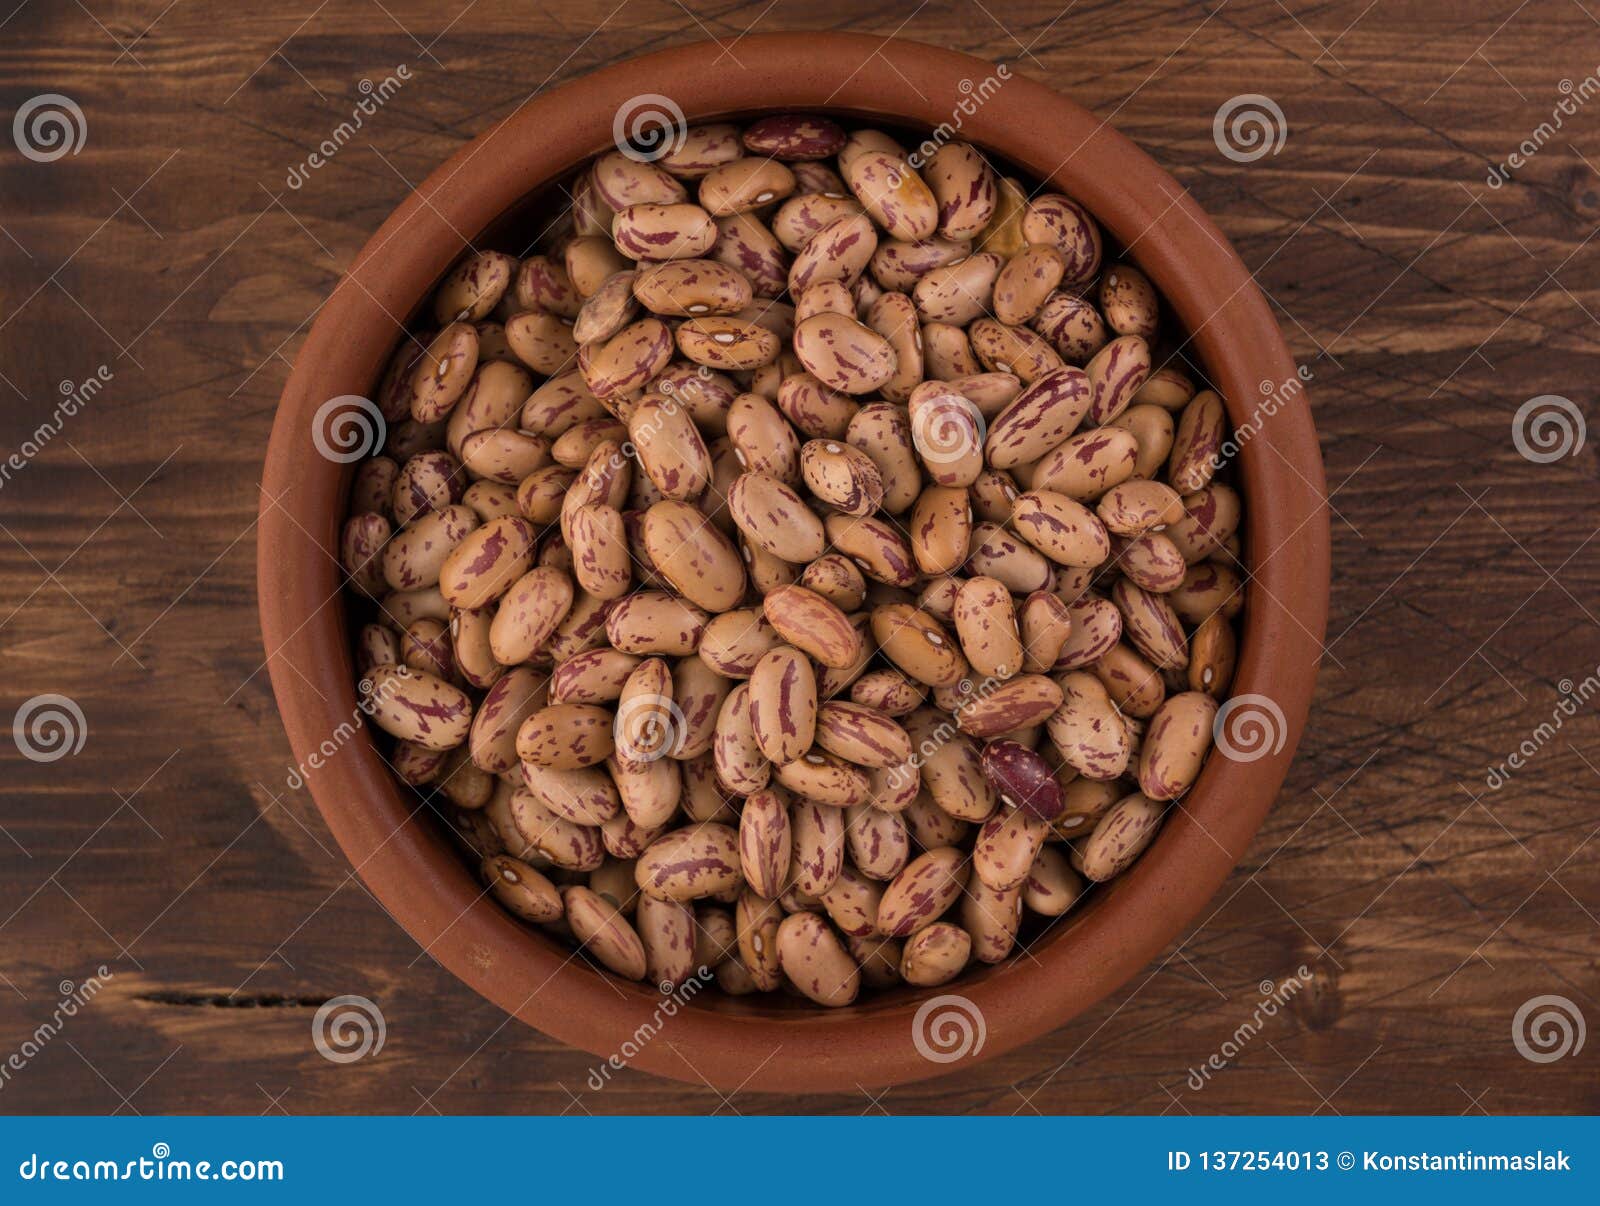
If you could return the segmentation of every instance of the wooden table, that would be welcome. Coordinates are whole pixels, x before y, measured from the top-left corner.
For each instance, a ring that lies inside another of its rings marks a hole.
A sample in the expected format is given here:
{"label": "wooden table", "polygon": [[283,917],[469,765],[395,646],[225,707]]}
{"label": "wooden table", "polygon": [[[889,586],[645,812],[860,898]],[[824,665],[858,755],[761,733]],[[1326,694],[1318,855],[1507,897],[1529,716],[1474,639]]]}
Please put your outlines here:
{"label": "wooden table", "polygon": [[[1553,393],[1592,413],[1600,262],[1600,102],[1537,130],[1600,63],[1600,11],[1574,0],[1481,3],[1206,3],[737,3],[334,0],[257,8],[202,0],[26,0],[0,24],[0,79],[8,114],[38,93],[63,92],[82,108],[87,138],[77,155],[42,164],[0,147],[5,292],[0,447],[43,446],[0,480],[0,720],[45,693],[68,697],[84,716],[83,749],[51,763],[0,751],[0,1056],[23,1045],[102,964],[110,978],[0,1084],[5,1111],[353,1111],[1592,1112],[1600,1108],[1600,1040],[1549,1064],[1522,1058],[1511,1035],[1519,1006],[1553,993],[1600,1026],[1599,706],[1559,712],[1562,691],[1592,692],[1600,656],[1595,448],[1536,464],[1513,443],[1513,416],[1526,399]],[[1093,1012],[1032,1047],[917,1088],[806,1099],[718,1093],[627,1072],[599,1093],[584,1086],[593,1059],[513,1023],[434,964],[351,876],[307,793],[284,787],[290,756],[265,674],[253,603],[257,472],[281,383],[317,306],[381,218],[446,154],[541,87],[667,44],[800,27],[902,34],[1002,61],[1081,100],[1141,143],[1218,219],[1272,301],[1311,385],[1335,512],[1332,620],[1312,724],[1282,798],[1245,860],[1185,940]],[[388,1029],[381,1053],[341,1067],[312,1048],[316,1007],[344,993],[379,1001]],[[1266,92],[1288,126],[1277,154],[1235,163],[1213,141],[1213,116],[1231,97]],[[360,80],[381,80],[405,64],[413,78],[296,190],[287,175],[350,114]],[[1260,987],[1304,965],[1314,981],[1196,1089],[1189,1079],[1255,1013]],[[1530,138],[1536,153],[1499,188],[1487,173]],[[1485,780],[1523,742],[1531,753],[1496,791]]]}

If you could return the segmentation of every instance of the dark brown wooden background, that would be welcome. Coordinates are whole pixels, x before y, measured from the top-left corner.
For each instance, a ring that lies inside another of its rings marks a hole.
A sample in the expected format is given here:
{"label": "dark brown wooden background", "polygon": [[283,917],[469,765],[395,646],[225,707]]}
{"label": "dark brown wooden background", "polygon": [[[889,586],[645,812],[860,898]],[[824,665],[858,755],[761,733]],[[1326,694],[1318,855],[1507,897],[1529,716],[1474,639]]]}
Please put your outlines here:
{"label": "dark brown wooden background", "polygon": [[[1493,191],[1485,177],[1600,65],[1600,7],[1588,0],[1471,3],[960,3],[326,0],[262,6],[177,0],[0,3],[0,110],[58,91],[82,106],[88,139],[77,156],[34,164],[0,141],[0,451],[13,451],[57,406],[59,388],[107,367],[112,383],[0,492],[0,721],[40,693],[68,695],[85,713],[88,740],[76,756],[37,764],[0,740],[0,1062],[53,1013],[61,981],[114,972],[99,998],[0,1087],[4,1111],[499,1111],[1474,1112],[1600,1111],[1600,1036],[1554,1064],[1529,1063],[1512,1046],[1512,1016],[1526,999],[1558,993],[1600,1027],[1600,713],[1580,711],[1498,792],[1484,778],[1600,663],[1597,450],[1535,465],[1512,446],[1513,413],[1533,395],[1563,394],[1593,417],[1600,301],[1600,99],[1569,117],[1510,184]],[[583,1085],[592,1061],[504,1018],[431,961],[350,876],[307,794],[283,789],[290,756],[264,672],[253,602],[257,475],[280,386],[316,307],[381,218],[450,151],[543,85],[683,40],[804,27],[898,34],[968,51],[1053,84],[1140,141],[1217,219],[1266,288],[1311,385],[1335,512],[1332,620],[1313,721],[1279,805],[1204,922],[1146,973],[1046,1042],[920,1087],[818,1099],[719,1094],[627,1072],[601,1093]],[[382,1053],[346,1067],[324,1061],[310,1042],[314,1007],[346,992],[378,1000],[389,1025]],[[1289,123],[1283,150],[1254,164],[1224,159],[1211,137],[1217,107],[1246,91],[1270,94]],[[1259,983],[1305,963],[1316,983],[1199,1093],[1184,1081],[1255,1008]],[[380,79],[405,63],[415,77],[298,192],[285,177],[352,109],[360,79]]]}

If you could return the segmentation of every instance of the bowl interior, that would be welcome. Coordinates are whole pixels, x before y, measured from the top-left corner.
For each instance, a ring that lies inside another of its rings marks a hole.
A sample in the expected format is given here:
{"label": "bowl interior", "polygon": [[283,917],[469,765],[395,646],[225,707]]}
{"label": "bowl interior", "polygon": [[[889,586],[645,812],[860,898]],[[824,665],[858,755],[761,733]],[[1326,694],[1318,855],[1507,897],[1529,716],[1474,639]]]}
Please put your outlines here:
{"label": "bowl interior", "polygon": [[[525,193],[476,232],[462,232],[477,250],[496,250],[523,257],[536,252],[539,235],[568,202],[564,186],[591,155],[561,166],[551,178]],[[1071,932],[1120,890],[1123,878],[1093,887],[1084,903],[1058,919],[1026,914],[1015,958],[1024,962]],[[707,1012],[787,1019],[817,1013],[818,1007],[797,994],[784,992],[737,997],[710,991],[691,998],[685,1008]],[[991,966],[973,963],[950,985],[926,989],[903,985],[863,994],[858,1003],[835,1012],[838,1016],[886,1010],[899,1013],[907,1006],[1003,973],[1011,963]],[[866,121],[914,147],[925,135],[891,113],[833,108],[812,109],[842,121]],[[464,839],[430,803],[430,819],[440,841],[473,875],[479,859]],[[1205,388],[1212,384],[1198,358],[1184,353],[1190,334],[1186,330],[1166,334],[1180,346],[1175,360]],[[1037,186],[1026,169],[986,146],[976,144],[998,173],[1020,177],[1025,185]],[[594,975],[603,976],[624,992],[654,1000],[656,994],[640,984],[613,975],[585,956],[584,960]],[[769,108],[694,115],[694,121],[750,120],[779,110]],[[571,948],[534,926],[519,927],[529,939],[566,958]],[[417,297],[408,311],[408,326],[421,314],[445,272],[441,272]],[[397,790],[423,805],[430,795],[396,781]],[[1125,252],[1116,239],[1105,238],[1107,264]],[[364,617],[356,613],[345,625],[352,640]],[[356,465],[343,470],[343,492],[347,498]],[[391,353],[405,335],[396,334],[389,345]],[[376,391],[378,379],[372,380],[369,388]]]}

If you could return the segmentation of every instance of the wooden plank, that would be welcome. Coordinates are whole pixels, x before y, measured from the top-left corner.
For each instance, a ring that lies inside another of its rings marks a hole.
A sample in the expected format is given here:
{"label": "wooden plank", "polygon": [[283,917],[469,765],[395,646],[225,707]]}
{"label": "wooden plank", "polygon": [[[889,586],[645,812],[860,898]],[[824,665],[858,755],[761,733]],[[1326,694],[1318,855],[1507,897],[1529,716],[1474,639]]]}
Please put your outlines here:
{"label": "wooden plank", "polygon": [[[1597,340],[1600,113],[1581,108],[1504,188],[1485,179],[1596,66],[1597,26],[1581,6],[1554,0],[1464,7],[1452,16],[1427,3],[1161,3],[852,4],[664,3],[343,3],[249,12],[210,0],[107,0],[86,9],[29,0],[4,23],[0,88],[15,106],[45,90],[71,94],[89,123],[83,152],[55,164],[2,155],[0,448],[20,448],[74,387],[105,366],[111,383],[0,486],[0,656],[5,714],[44,692],[70,696],[88,723],[85,750],[53,764],[0,754],[0,1049],[18,1049],[55,1010],[62,983],[112,971],[101,993],[1,1085],[4,1111],[756,1112],[1589,1111],[1600,1109],[1591,1055],[1535,1065],[1511,1045],[1512,1015],[1530,997],[1560,993],[1600,1022],[1600,841],[1595,840],[1600,718],[1584,707],[1496,791],[1484,780],[1600,662],[1596,451],[1533,465],[1511,443],[1512,414],[1530,396],[1559,393],[1590,410]],[[253,609],[257,474],[279,389],[316,307],[381,218],[445,155],[536,90],[648,50],[712,35],[731,46],[747,28],[894,32],[975,53],[1068,92],[1146,146],[1216,219],[1271,297],[1310,385],[1337,513],[1330,645],[1312,725],[1278,807],[1201,925],[1101,1007],[1031,1047],[921,1087],[823,1097],[733,1097],[625,1071],[599,1092],[585,1085],[594,1060],[512,1022],[436,966],[353,879],[306,793],[286,788],[290,756],[264,674]],[[315,1053],[310,1021],[319,1003],[348,992],[379,1001],[388,1026],[381,1055],[341,1067]],[[1217,152],[1211,117],[1233,95],[1265,91],[1284,109],[1289,135],[1278,155],[1240,165]],[[350,112],[358,84],[403,64],[416,75],[298,190],[286,174]],[[1189,1078],[1253,1014],[1262,984],[1304,966],[1311,986],[1196,1089]]]}

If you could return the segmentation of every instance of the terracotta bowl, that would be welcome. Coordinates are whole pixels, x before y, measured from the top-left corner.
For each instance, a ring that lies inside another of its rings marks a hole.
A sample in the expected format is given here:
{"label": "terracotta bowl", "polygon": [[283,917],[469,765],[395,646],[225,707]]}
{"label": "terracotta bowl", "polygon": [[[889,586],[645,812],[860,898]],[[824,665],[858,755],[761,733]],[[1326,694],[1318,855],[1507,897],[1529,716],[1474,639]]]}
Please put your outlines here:
{"label": "terracotta bowl", "polygon": [[[1238,424],[1246,422],[1267,387],[1295,379],[1296,367],[1262,296],[1225,238],[1175,181],[1090,111],[1018,75],[977,104],[994,64],[923,45],[846,34],[746,36],[726,55],[710,42],[656,53],[588,76],[529,102],[456,153],[386,220],[322,310],[285,386],[264,470],[259,552],[260,613],[273,682],[295,758],[303,764],[356,712],[355,678],[337,556],[337,532],[354,468],[319,456],[311,438],[317,409],[336,395],[371,395],[401,328],[464,249],[466,241],[522,252],[527,240],[495,242],[546,188],[613,142],[613,116],[640,94],[665,94],[693,121],[789,110],[823,111],[926,131],[947,123],[1024,174],[1081,200],[1154,282]],[[1248,763],[1212,754],[1198,783],[1137,864],[1022,955],[936,990],[895,989],[833,1012],[797,1002],[698,994],[628,1061],[655,1074],[731,1089],[821,1091],[886,1086],[940,1074],[1013,1049],[1067,1022],[1131,979],[1196,917],[1242,855],[1281,786],[1308,711],[1326,616],[1330,558],[1321,460],[1304,396],[1279,408],[1239,455],[1250,568],[1235,693],[1265,696],[1282,712],[1281,744]],[[364,730],[306,776],[330,828],[375,895],[426,950],[484,997],[551,1036],[605,1058],[659,1016],[655,989],[601,974],[548,936],[520,924],[482,894],[474,869],[445,825],[398,785]],[[956,992],[983,1018],[983,1044],[956,1064],[929,1061],[915,1042],[919,1006]]]}

